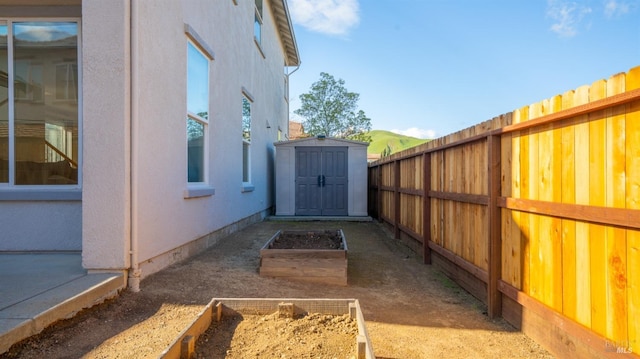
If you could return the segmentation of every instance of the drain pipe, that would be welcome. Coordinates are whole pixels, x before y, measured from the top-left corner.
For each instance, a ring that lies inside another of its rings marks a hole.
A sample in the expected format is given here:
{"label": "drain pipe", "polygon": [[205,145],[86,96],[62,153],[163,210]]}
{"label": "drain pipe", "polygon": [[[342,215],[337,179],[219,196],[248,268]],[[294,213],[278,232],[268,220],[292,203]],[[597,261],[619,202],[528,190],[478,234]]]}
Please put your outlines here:
{"label": "drain pipe", "polygon": [[130,0],[130,75],[130,120],[129,118],[130,136],[129,162],[130,170],[130,186],[129,190],[130,202],[130,265],[128,277],[129,289],[134,292],[140,292],[140,271],[138,257],[138,229],[136,215],[138,207],[136,192],[137,170],[135,164],[138,146],[135,135],[138,133],[138,74],[137,68],[138,52],[138,29],[137,24],[138,8],[138,4],[137,0]]}
{"label": "drain pipe", "polygon": [[287,136],[286,134],[287,139],[290,139],[289,127],[290,117],[290,103],[291,101],[289,88],[290,90],[290,76],[294,73],[300,68],[300,64],[298,64],[296,68],[292,71],[291,72],[286,74],[287,80],[287,99],[288,97],[287,106]]}

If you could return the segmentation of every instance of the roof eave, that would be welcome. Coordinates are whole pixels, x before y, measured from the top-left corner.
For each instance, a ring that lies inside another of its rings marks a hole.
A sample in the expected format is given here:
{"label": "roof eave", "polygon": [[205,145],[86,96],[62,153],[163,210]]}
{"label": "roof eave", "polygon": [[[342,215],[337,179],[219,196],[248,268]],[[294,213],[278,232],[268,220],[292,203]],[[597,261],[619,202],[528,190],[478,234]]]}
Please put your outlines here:
{"label": "roof eave", "polygon": [[271,0],[272,8],[274,11],[274,15],[279,34],[285,50],[286,66],[296,66],[300,65],[300,59],[292,23],[289,12],[287,2],[286,0]]}

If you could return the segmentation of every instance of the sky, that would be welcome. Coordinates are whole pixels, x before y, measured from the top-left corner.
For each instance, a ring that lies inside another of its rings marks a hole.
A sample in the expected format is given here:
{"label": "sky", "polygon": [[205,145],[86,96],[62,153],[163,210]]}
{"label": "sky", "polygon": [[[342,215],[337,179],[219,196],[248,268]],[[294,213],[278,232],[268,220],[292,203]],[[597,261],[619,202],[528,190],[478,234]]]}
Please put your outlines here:
{"label": "sky", "polygon": [[322,71],[345,81],[344,88],[360,95],[358,107],[370,118],[373,130],[385,130],[420,138],[437,138],[466,128],[500,115],[628,70],[640,65],[640,0],[330,0],[287,0],[302,64],[290,77],[290,117],[294,122],[303,120],[292,112],[300,107],[299,95],[307,93]]}

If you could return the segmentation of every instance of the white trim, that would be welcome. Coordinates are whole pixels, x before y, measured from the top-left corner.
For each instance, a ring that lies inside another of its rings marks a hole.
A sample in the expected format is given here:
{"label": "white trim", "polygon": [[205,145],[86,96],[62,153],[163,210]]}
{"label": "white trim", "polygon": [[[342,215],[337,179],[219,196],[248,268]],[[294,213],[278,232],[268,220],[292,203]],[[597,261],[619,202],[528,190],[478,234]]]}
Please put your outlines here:
{"label": "white trim", "polygon": [[[81,199],[83,159],[83,93],[82,72],[83,68],[82,57],[82,17],[26,17],[0,17],[0,22],[7,27],[7,58],[8,84],[13,84],[15,77],[14,61],[13,24],[25,22],[42,23],[76,23],[76,54],[77,72],[76,76],[77,82],[77,126],[78,130],[77,155],[77,183],[68,185],[53,185],[49,184],[35,185],[20,185],[15,183],[15,91],[8,87],[8,147],[9,151],[8,158],[8,183],[0,183],[0,188],[4,193],[0,195],[0,200],[8,198],[15,198],[15,200],[42,200],[64,198],[60,200],[77,200]],[[7,191],[15,191],[16,195],[8,195]],[[45,194],[49,191],[53,192],[50,196]],[[79,196],[71,193],[80,192]],[[64,192],[68,195],[60,195]]]}
{"label": "white trim", "polygon": [[215,60],[215,55],[213,50],[195,30],[189,24],[185,23],[184,26],[184,30],[186,35],[203,54],[211,61]]}
{"label": "white trim", "polygon": [[[245,87],[242,87],[242,109],[244,112],[244,101],[245,97],[249,105],[249,139],[245,139],[243,133],[242,142],[242,192],[253,191],[255,187],[251,184],[252,180],[252,170],[251,165],[252,161],[251,159],[252,155],[251,153],[252,145],[253,121],[252,106],[254,102],[254,98]],[[244,130],[244,114],[242,115],[241,124],[242,130]],[[245,175],[245,166],[246,167],[246,177]],[[245,146],[246,148],[246,157],[245,154]],[[245,176],[247,180],[245,182]]]}
{"label": "white trim", "polygon": [[[260,48],[261,47],[263,34],[264,16],[265,1],[261,0],[255,0],[254,3],[254,30],[253,35],[254,33],[254,39]],[[256,36],[255,26],[256,20],[258,20],[260,32],[260,38],[256,37],[255,34]],[[256,4],[257,1],[260,1],[260,8],[259,10]]]}
{"label": "white trim", "polygon": [[254,42],[263,59],[266,59],[266,57],[264,53],[261,45],[255,37],[254,35]]}
{"label": "white trim", "polygon": [[13,43],[13,30],[12,21],[6,21],[7,29],[7,52],[8,82],[7,86],[8,94],[8,137],[9,135],[8,144],[8,182],[7,184],[8,188],[14,188],[15,184],[15,125],[14,121],[15,113],[15,88],[11,86],[15,83],[14,72],[14,68],[12,59],[14,58]]}
{"label": "white trim", "polygon": [[187,111],[187,117],[192,118],[192,119],[197,121],[208,125],[209,124],[209,120],[206,118],[205,118],[193,113],[194,112]]}
{"label": "white trim", "polygon": [[80,17],[77,22],[77,72],[78,89],[77,87],[78,95],[78,102],[77,106],[78,110],[78,160],[77,165],[78,169],[77,174],[77,186],[82,189],[83,150],[83,111],[83,79],[82,72],[83,74],[82,41],[82,22]]}
{"label": "white trim", "polygon": [[184,190],[183,195],[184,199],[204,197],[207,197],[215,195],[215,188],[209,186],[203,185],[197,186],[193,185],[195,186],[191,186]]}
{"label": "white trim", "polygon": [[3,201],[82,201],[82,191],[78,189],[53,189],[49,190],[45,189],[22,189],[24,188],[7,190],[3,188],[0,192],[0,202]]}
{"label": "white trim", "polygon": [[[189,158],[188,139],[185,148],[185,173],[187,176],[187,190],[195,189],[199,186],[207,185],[209,181],[209,172],[210,168],[209,159],[209,120],[191,112],[186,105],[187,109],[187,118],[185,124],[185,131],[188,131],[187,126],[189,118],[203,125],[203,177],[201,182],[189,182],[188,174],[189,172]],[[188,97],[188,82],[189,60],[188,61],[189,44],[207,60],[207,89],[208,93],[207,110],[207,116],[210,117],[211,101],[211,82],[210,80],[212,56],[206,52],[202,45],[195,41],[193,36],[200,38],[191,27],[185,24],[185,30],[189,30],[193,32],[187,34],[186,58],[187,60],[187,77],[185,80],[186,86],[185,90],[187,94],[187,105],[189,100]]]}
{"label": "white trim", "polygon": [[242,85],[241,90],[242,94],[247,97],[248,100],[253,103],[254,102],[254,96],[243,86]]}
{"label": "white trim", "polygon": [[251,192],[252,192],[255,190],[255,186],[248,182],[247,183],[243,182],[241,190],[242,193]]}
{"label": "white trim", "polygon": [[[243,187],[250,187],[252,182],[252,175],[251,162],[252,164],[251,157],[251,142],[243,139],[242,147],[242,175],[242,179]],[[244,164],[245,158],[245,145],[247,148],[247,164],[246,162],[247,173],[246,178],[247,176],[248,181],[244,181],[245,174],[244,172],[245,162]]]}

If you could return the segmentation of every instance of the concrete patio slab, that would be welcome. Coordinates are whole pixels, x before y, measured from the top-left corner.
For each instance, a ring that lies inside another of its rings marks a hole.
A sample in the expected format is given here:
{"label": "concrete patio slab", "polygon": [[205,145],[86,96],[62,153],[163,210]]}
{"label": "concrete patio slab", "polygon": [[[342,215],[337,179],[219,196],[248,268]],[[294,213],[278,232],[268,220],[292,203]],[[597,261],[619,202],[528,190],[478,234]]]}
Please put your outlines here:
{"label": "concrete patio slab", "polygon": [[51,324],[59,320],[71,317],[83,309],[90,307],[116,295],[126,284],[123,273],[89,273],[81,267],[81,253],[62,252],[64,253],[0,253],[0,324],[0,353],[4,352],[17,342],[38,333]]}

